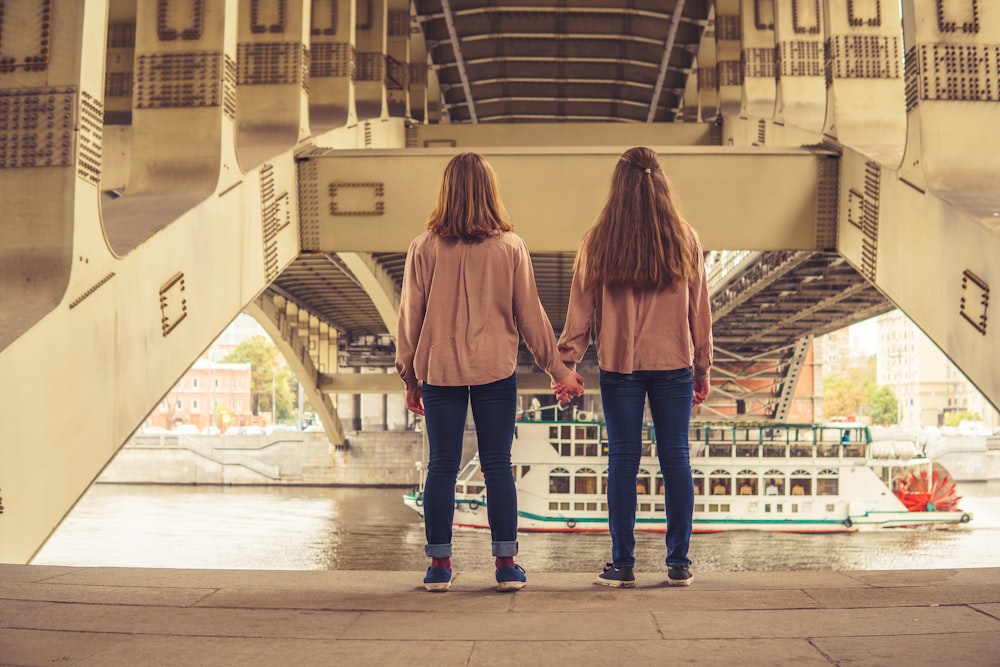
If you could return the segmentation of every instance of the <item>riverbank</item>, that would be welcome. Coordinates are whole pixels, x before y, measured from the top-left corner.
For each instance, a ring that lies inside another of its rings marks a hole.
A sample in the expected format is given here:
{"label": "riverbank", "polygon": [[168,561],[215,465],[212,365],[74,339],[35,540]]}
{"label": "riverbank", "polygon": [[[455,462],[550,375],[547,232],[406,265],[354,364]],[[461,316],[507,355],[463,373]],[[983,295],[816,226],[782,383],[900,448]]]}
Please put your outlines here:
{"label": "riverbank", "polygon": [[[347,433],[344,445],[332,446],[323,432],[280,432],[270,435],[248,436],[214,436],[179,434],[137,434],[126,443],[97,479],[97,483],[130,484],[170,484],[314,486],[366,486],[413,487],[418,485],[426,456],[422,433],[411,431],[356,431]],[[466,449],[475,447],[474,432],[466,437]]]}

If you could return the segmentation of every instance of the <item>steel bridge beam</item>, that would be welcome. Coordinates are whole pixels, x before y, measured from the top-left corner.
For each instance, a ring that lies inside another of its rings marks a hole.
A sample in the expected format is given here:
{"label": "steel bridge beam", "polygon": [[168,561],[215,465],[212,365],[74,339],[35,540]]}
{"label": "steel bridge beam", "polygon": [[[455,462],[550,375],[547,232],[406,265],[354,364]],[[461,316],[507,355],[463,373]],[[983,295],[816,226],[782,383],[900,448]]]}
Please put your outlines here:
{"label": "steel bridge beam", "polygon": [[[705,249],[790,250],[830,250],[836,213],[829,205],[837,194],[837,154],[824,148],[739,149],[700,147],[657,147],[676,192],[680,194],[682,211],[698,230]],[[303,252],[403,252],[422,229],[425,216],[432,210],[445,165],[455,153],[454,149],[418,149],[349,151],[316,149],[300,156]],[[482,151],[499,175],[502,198],[517,229],[534,252],[575,251],[580,238],[601,209],[620,150],[608,148],[587,149],[562,147],[531,149],[490,148]]]}

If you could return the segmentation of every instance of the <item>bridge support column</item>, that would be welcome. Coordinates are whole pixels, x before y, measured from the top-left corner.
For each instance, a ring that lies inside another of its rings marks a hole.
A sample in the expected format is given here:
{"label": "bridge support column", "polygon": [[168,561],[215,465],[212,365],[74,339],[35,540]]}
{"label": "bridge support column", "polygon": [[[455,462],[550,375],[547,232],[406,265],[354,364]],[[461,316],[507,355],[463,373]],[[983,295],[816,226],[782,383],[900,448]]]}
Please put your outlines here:
{"label": "bridge support column", "polygon": [[344,431],[335,406],[327,393],[319,389],[318,381],[322,374],[336,370],[337,346],[337,333],[281,296],[270,292],[265,292],[247,306],[247,312],[255,317],[275,343],[289,364],[322,422],[331,443],[335,446],[345,444]]}

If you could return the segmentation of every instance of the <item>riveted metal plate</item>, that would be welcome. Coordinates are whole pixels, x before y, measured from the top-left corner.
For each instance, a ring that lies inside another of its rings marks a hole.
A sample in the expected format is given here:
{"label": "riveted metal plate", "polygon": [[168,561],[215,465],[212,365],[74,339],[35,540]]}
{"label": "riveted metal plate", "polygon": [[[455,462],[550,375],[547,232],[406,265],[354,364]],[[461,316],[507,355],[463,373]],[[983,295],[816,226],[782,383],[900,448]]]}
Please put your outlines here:
{"label": "riveted metal plate", "polygon": [[159,302],[161,310],[161,321],[162,335],[165,337],[173,331],[181,321],[185,320],[187,313],[186,300],[184,296],[185,286],[185,280],[183,272],[179,272],[172,276],[159,290]]}
{"label": "riveted metal plate", "polygon": [[313,42],[311,46],[311,67],[310,74],[312,78],[346,77],[351,76],[354,68],[355,52],[352,44],[341,42]]}
{"label": "riveted metal plate", "polygon": [[383,199],[385,192],[385,184],[378,182],[369,182],[365,183],[331,183],[328,187],[330,214],[336,216],[382,216],[385,212],[385,204]]}
{"label": "riveted metal plate", "polygon": [[960,302],[960,315],[980,333],[986,335],[987,315],[989,301],[989,286],[986,282],[971,271],[967,269],[962,274],[962,296]]}
{"label": "riveted metal plate", "polygon": [[303,55],[302,45],[298,42],[253,42],[239,44],[237,58],[238,68],[237,85],[291,84],[298,83],[303,70],[301,59]]}
{"label": "riveted metal plate", "polygon": [[100,184],[102,161],[103,114],[103,106],[100,101],[84,91],[81,93],[80,114],[77,153],[77,175],[84,180],[96,186]]}
{"label": "riveted metal plate", "polygon": [[71,165],[74,157],[74,126],[76,95],[72,88],[58,88],[19,90],[0,90],[0,168],[46,167]]}
{"label": "riveted metal plate", "polygon": [[222,54],[218,52],[186,52],[140,55],[136,61],[135,108],[177,108],[219,106],[222,101]]}

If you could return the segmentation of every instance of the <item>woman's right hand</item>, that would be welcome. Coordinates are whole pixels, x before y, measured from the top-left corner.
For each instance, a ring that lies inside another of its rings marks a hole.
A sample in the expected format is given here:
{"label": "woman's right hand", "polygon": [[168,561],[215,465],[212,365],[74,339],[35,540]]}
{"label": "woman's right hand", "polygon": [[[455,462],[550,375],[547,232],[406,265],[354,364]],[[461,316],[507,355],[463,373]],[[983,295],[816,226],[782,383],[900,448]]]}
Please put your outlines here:
{"label": "woman's right hand", "polygon": [[418,415],[424,415],[424,408],[422,398],[422,390],[419,384],[414,386],[415,387],[405,389],[405,402],[408,410]]}

